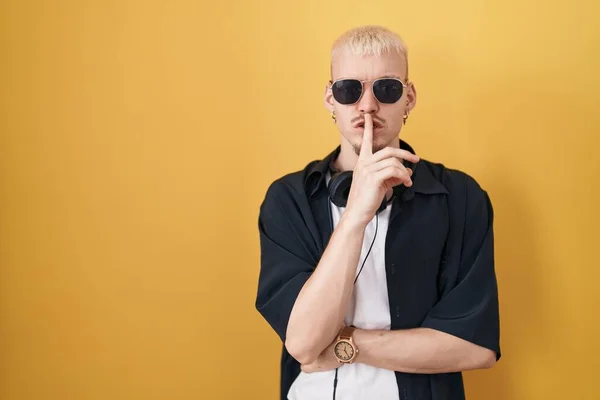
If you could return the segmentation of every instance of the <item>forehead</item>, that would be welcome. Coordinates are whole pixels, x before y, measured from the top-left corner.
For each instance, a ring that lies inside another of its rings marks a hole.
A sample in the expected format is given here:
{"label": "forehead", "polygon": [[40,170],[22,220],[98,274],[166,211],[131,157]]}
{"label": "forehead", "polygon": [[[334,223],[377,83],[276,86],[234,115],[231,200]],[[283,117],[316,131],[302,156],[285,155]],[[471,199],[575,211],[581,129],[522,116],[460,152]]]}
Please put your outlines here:
{"label": "forehead", "polygon": [[395,51],[378,55],[371,54],[363,55],[357,55],[348,50],[346,50],[337,54],[332,61],[332,80],[343,78],[354,78],[362,80],[369,80],[385,76],[391,76],[404,79],[406,72],[406,60],[402,55]]}

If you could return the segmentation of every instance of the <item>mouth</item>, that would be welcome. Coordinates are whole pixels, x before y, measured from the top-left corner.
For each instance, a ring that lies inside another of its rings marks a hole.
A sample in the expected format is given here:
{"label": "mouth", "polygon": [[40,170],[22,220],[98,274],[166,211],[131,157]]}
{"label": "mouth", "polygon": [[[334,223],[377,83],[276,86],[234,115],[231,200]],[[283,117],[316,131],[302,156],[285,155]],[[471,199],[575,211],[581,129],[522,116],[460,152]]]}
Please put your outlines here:
{"label": "mouth", "polygon": [[[373,130],[381,130],[383,127],[384,126],[380,123],[375,121],[373,121]],[[364,120],[355,124],[354,127],[357,129],[363,130],[365,126]]]}

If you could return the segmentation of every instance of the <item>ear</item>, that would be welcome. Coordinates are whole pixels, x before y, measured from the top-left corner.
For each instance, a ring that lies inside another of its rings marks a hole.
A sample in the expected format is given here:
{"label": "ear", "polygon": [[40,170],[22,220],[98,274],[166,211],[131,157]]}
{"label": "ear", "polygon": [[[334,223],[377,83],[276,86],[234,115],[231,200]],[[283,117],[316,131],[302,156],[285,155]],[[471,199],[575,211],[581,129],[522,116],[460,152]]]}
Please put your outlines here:
{"label": "ear", "polygon": [[407,105],[406,112],[409,112],[413,110],[416,105],[417,99],[417,94],[415,85],[411,82],[409,82],[407,89]]}
{"label": "ear", "polygon": [[325,88],[324,97],[324,104],[326,108],[330,113],[334,111],[335,110],[333,97],[331,87],[332,82],[330,80],[329,83]]}

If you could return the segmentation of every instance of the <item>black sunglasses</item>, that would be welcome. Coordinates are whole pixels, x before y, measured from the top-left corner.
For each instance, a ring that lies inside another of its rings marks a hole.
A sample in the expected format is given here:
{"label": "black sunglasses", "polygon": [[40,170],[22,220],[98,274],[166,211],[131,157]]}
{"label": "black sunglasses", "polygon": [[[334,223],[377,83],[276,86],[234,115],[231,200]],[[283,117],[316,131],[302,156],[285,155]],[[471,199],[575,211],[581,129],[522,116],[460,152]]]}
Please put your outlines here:
{"label": "black sunglasses", "polygon": [[[339,103],[345,105],[349,105],[357,103],[360,99],[364,91],[364,82],[369,82],[356,79],[341,79],[331,83],[330,80],[333,97]],[[397,102],[402,96],[404,88],[408,86],[399,79],[395,78],[380,78],[373,81],[373,93],[375,97],[380,103],[391,104]]]}

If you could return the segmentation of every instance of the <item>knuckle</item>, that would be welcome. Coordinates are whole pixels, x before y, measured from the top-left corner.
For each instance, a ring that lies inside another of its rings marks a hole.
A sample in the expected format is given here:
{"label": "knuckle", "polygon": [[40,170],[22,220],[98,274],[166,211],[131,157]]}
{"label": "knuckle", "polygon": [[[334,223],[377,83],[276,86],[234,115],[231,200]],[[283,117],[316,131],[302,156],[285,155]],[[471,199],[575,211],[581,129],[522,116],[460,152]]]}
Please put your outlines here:
{"label": "knuckle", "polygon": [[380,157],[386,158],[389,157],[389,147],[382,148],[384,149],[379,150],[379,153]]}

